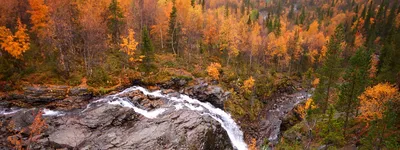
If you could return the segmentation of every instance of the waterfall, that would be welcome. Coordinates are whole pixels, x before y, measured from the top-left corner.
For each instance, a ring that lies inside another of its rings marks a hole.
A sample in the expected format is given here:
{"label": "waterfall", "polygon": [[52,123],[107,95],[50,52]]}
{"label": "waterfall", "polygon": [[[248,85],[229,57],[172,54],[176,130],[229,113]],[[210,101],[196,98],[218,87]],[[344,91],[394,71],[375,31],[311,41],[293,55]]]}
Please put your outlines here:
{"label": "waterfall", "polygon": [[[214,120],[218,121],[221,125],[226,131],[234,148],[241,150],[247,150],[247,145],[243,139],[243,133],[235,122],[232,118],[230,114],[220,109],[215,107],[209,103],[200,102],[199,100],[191,98],[188,96],[182,94],[178,97],[171,96],[167,94],[161,94],[161,91],[157,91],[151,92],[142,87],[134,86],[114,95],[112,95],[108,98],[101,99],[96,102],[106,101],[110,104],[116,105],[120,105],[124,107],[132,108],[136,112],[148,118],[153,119],[160,115],[168,109],[164,108],[159,108],[151,111],[147,111],[140,108],[136,106],[132,103],[126,98],[119,96],[132,91],[138,90],[144,93],[144,95],[148,95],[160,98],[165,98],[169,100],[170,105],[174,106],[175,110],[178,110],[186,108],[195,111],[202,113],[203,115],[207,115],[211,116]],[[110,99],[113,101],[109,101]]]}

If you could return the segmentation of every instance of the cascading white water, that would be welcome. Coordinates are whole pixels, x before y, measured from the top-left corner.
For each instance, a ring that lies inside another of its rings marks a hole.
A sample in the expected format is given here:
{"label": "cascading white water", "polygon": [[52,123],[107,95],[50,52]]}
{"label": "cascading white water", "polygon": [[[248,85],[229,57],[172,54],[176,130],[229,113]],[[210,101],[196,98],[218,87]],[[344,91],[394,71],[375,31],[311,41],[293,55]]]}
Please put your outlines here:
{"label": "cascading white water", "polygon": [[164,95],[159,91],[150,92],[144,88],[135,86],[127,89],[118,94],[112,95],[108,98],[98,100],[97,102],[102,101],[113,99],[112,101],[108,101],[109,104],[120,105],[124,107],[132,108],[136,112],[148,118],[153,119],[167,110],[166,108],[160,108],[155,110],[149,111],[144,110],[137,107],[127,99],[119,96],[126,93],[133,91],[138,90],[142,92],[146,95],[150,95],[155,97],[168,99],[170,104],[174,106],[176,110],[187,108],[191,110],[200,112],[205,115],[209,115],[210,116],[221,124],[221,125],[227,132],[232,144],[236,149],[241,150],[247,150],[247,145],[243,139],[243,133],[235,122],[232,118],[231,115],[220,109],[215,107],[209,103],[200,102],[199,100],[190,98],[189,96],[183,94],[178,97],[174,97],[169,95]]}
{"label": "cascading white water", "polygon": [[18,108],[14,108],[8,109],[0,108],[0,115],[10,115],[18,112],[23,110],[25,109]]}

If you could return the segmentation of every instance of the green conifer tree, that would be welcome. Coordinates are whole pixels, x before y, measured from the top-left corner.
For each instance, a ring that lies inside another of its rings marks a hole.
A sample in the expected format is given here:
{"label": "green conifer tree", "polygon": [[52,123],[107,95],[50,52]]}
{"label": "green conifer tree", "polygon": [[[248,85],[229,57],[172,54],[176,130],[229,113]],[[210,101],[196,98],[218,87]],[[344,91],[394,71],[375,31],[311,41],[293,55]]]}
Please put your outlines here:
{"label": "green conifer tree", "polygon": [[318,71],[318,76],[320,80],[320,82],[318,86],[315,91],[313,98],[316,103],[322,111],[324,114],[326,111],[328,106],[328,102],[332,93],[333,89],[335,88],[337,83],[336,83],[341,74],[342,69],[341,66],[341,56],[342,48],[341,43],[344,42],[344,35],[343,26],[339,25],[335,30],[334,36],[333,34],[327,44],[328,49],[326,53],[326,57],[321,67]]}
{"label": "green conifer tree", "polygon": [[344,131],[343,129],[344,136],[346,136],[346,129],[348,125],[349,119],[352,115],[356,115],[355,113],[358,108],[359,104],[358,97],[364,90],[367,87],[369,79],[368,77],[368,73],[370,61],[370,57],[371,53],[363,48],[359,48],[353,57],[352,55],[350,61],[344,76],[343,75],[344,83],[340,87],[339,100],[336,106],[337,106],[338,110],[345,113]]}
{"label": "green conifer tree", "polygon": [[122,11],[122,10],[119,5],[119,2],[116,0],[112,0],[108,8],[108,11],[109,15],[107,21],[108,29],[112,39],[111,38],[112,43],[116,44],[119,42],[120,36],[124,22],[124,17]]}
{"label": "green conifer tree", "polygon": [[148,27],[144,27],[142,33],[142,44],[141,53],[144,57],[143,62],[142,60],[142,65],[141,69],[145,72],[147,73],[152,72],[150,71],[154,69],[154,66],[152,62],[154,61],[154,47],[150,38],[149,32],[147,28]]}
{"label": "green conifer tree", "polygon": [[168,35],[168,42],[169,47],[175,55],[176,54],[177,54],[178,37],[180,31],[179,30],[177,20],[177,10],[174,2],[171,13],[170,14],[169,26]]}

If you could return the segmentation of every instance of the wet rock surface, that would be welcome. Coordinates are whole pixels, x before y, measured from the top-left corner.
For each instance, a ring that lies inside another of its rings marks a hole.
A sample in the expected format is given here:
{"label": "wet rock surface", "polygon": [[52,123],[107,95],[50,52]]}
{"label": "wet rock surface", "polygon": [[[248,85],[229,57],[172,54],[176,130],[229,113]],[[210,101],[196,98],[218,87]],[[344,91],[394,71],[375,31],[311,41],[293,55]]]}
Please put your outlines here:
{"label": "wet rock surface", "polygon": [[296,107],[303,102],[310,96],[307,92],[303,90],[304,91],[295,92],[292,94],[283,94],[275,98],[272,103],[268,107],[264,113],[266,119],[261,120],[259,123],[259,128],[260,126],[259,133],[260,139],[268,139],[271,145],[277,144],[279,137],[283,131],[289,128],[300,121],[301,121],[298,115],[295,110]]}

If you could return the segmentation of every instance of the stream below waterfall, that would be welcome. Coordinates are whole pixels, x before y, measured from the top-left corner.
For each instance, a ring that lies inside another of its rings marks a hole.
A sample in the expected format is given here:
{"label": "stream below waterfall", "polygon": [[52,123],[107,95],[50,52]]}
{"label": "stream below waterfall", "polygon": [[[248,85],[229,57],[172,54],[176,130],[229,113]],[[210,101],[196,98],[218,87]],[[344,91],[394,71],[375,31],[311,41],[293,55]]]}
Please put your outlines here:
{"label": "stream below waterfall", "polygon": [[310,95],[307,91],[301,91],[291,94],[285,94],[274,100],[272,105],[270,105],[267,109],[266,114],[264,114],[266,119],[261,122],[261,130],[262,134],[267,135],[267,138],[269,142],[273,145],[277,144],[279,141],[279,137],[281,133],[281,127],[282,121],[286,116],[289,112],[290,112],[299,104],[311,97],[311,93]]}

